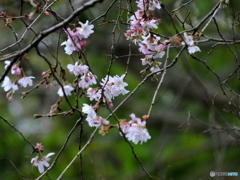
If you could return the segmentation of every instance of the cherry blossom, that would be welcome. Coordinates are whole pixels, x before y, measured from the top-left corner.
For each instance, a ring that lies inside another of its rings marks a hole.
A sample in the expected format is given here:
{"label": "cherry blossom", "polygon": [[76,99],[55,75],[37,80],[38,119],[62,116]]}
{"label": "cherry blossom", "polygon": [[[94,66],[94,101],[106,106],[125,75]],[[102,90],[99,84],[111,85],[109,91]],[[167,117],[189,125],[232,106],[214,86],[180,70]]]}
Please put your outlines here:
{"label": "cherry blossom", "polygon": [[95,118],[97,116],[95,111],[92,106],[87,104],[83,104],[82,111],[85,115],[86,113],[88,117],[94,117]]}
{"label": "cherry blossom", "polygon": [[190,54],[194,54],[196,52],[200,52],[201,51],[199,47],[195,45],[194,44],[193,36],[189,35],[188,36],[186,32],[184,32],[184,38],[185,38],[183,42],[182,41],[182,45],[185,45],[185,42],[188,46],[188,53]]}
{"label": "cherry blossom", "polygon": [[120,94],[124,95],[128,93],[129,91],[124,88],[129,85],[127,83],[123,81],[125,76],[126,75],[122,75],[120,78],[118,75],[112,77],[112,76],[107,75],[106,77],[101,80],[100,85],[103,87],[92,88],[88,88],[87,93],[88,98],[89,96],[90,101],[94,101],[92,100],[99,101],[102,97],[103,102],[104,102],[109,106],[107,107],[112,108],[113,106],[112,99],[113,101],[114,97],[121,95]]}
{"label": "cherry blossom", "polygon": [[201,51],[199,47],[194,45],[193,46],[189,46],[188,49],[189,54],[192,54],[196,52],[200,52]]}
{"label": "cherry blossom", "polygon": [[4,69],[7,69],[11,62],[12,61],[5,60],[7,61],[4,61],[5,64]]}
{"label": "cherry blossom", "polygon": [[[18,76],[22,75],[21,74],[21,69],[20,69],[18,64],[14,64],[11,69],[11,74]],[[7,69],[11,62],[12,61],[7,61],[9,60],[3,62],[5,63],[4,69]]]}
{"label": "cherry blossom", "polygon": [[17,89],[18,91],[18,86],[16,84],[12,83],[9,77],[7,75],[4,79],[3,83],[1,87],[5,88],[4,89],[5,92],[6,90],[6,92],[12,89],[14,93]]}
{"label": "cherry blossom", "polygon": [[75,64],[76,65],[70,64],[68,64],[67,67],[70,73],[75,74],[73,75],[77,76],[81,75],[80,79],[78,81],[78,87],[84,89],[85,89],[92,85],[97,83],[96,78],[97,78],[96,75],[95,75],[89,71],[89,67],[87,65],[81,64],[79,66],[77,61]]}
{"label": "cherry blossom", "polygon": [[90,72],[89,72],[87,73],[86,73],[82,76],[81,77],[78,83],[79,88],[80,88],[84,89],[89,87],[89,86],[97,83],[96,78],[97,77]]}
{"label": "cherry blossom", "polygon": [[62,87],[59,88],[58,92],[57,92],[60,97],[63,97],[64,96],[63,89],[64,89],[64,91],[66,95],[67,96],[71,95],[71,92],[75,89],[73,87],[69,85],[65,85],[63,88],[62,90]]}
{"label": "cherry blossom", "polygon": [[166,41],[161,41],[161,40],[160,36],[156,35],[157,34],[152,33],[153,29],[157,29],[160,21],[161,20],[155,17],[154,18],[153,12],[156,8],[159,9],[161,8],[161,3],[157,0],[138,0],[140,1],[136,1],[138,9],[129,19],[130,23],[130,28],[126,31],[125,35],[127,39],[132,41],[139,46],[138,50],[145,55],[145,58],[141,58],[142,64],[143,65],[150,65],[150,70],[151,72],[155,72],[159,71],[160,68],[157,66],[151,67],[153,66],[152,61],[156,61],[155,59],[159,58],[163,58],[168,43]]}
{"label": "cherry blossom", "polygon": [[87,104],[83,104],[82,111],[85,114],[87,114],[86,120],[88,123],[90,127],[100,127],[100,126],[109,124],[109,121],[105,119],[100,116],[97,115],[94,108],[95,107],[91,107],[93,106]]}
{"label": "cherry blossom", "polygon": [[145,29],[146,33],[147,31],[148,33],[149,29],[157,29],[158,28],[159,20],[153,19],[149,20],[146,20],[148,21],[142,20],[140,22],[141,26]]}
{"label": "cherry blossom", "polygon": [[11,72],[13,75],[20,76],[21,74],[21,70],[17,64],[14,64],[12,67]]}
{"label": "cherry blossom", "polygon": [[120,77],[117,75],[113,77],[109,76],[105,76],[107,77],[103,78],[101,83],[100,83],[104,89],[104,94],[106,97],[106,98],[110,100],[117,96],[121,94],[124,95],[128,93],[129,91],[124,88],[129,85],[125,82],[123,80],[125,76],[126,75],[123,75]]}
{"label": "cherry blossom", "polygon": [[44,172],[44,166],[47,167],[49,167],[49,163],[47,162],[51,159],[49,157],[55,154],[56,153],[49,153],[45,156],[41,157],[37,156],[31,159],[31,163],[34,164],[32,165],[38,167],[39,172],[42,173]]}
{"label": "cherry blossom", "polygon": [[142,121],[141,119],[136,117],[133,113],[129,116],[133,119],[128,123],[131,125],[128,130],[126,134],[126,138],[130,141],[131,141],[135,144],[137,144],[139,142],[145,142],[149,139],[151,138],[147,130],[145,124],[146,126],[146,121]]}
{"label": "cherry blossom", "polygon": [[80,23],[79,21],[80,27],[77,28],[77,33],[78,31],[79,35],[83,36],[85,39],[89,37],[90,35],[91,34],[95,31],[91,30],[94,28],[94,25],[90,24],[89,23],[88,19],[84,25],[81,21]]}
{"label": "cherry blossom", "polygon": [[36,77],[30,76],[27,77],[23,77],[18,80],[18,84],[23,87],[24,87],[24,88],[28,86],[32,86],[33,84],[32,78],[33,79]]}
{"label": "cherry blossom", "polygon": [[66,54],[70,55],[74,52],[72,51],[77,51],[81,49],[81,48],[80,44],[75,44],[71,39],[67,39],[69,40],[63,42],[61,45],[61,46],[66,45],[66,47],[64,49]]}
{"label": "cherry blossom", "polygon": [[89,96],[90,101],[96,100],[94,101],[99,101],[102,95],[102,89],[98,88],[88,88],[87,93],[88,98]]}
{"label": "cherry blossom", "polygon": [[82,47],[84,47],[86,46],[86,42],[85,39],[89,37],[94,31],[92,30],[94,27],[94,25],[90,24],[89,23],[87,20],[85,24],[84,24],[81,22],[79,22],[80,27],[74,28],[74,30],[72,30],[69,28],[66,29],[66,34],[68,35],[68,39],[66,41],[62,42],[61,46],[65,45],[65,47],[64,49],[66,54],[70,55],[74,52],[72,51],[80,51]]}
{"label": "cherry blossom", "polygon": [[87,116],[86,120],[88,123],[90,127],[100,127],[101,125],[105,125],[109,124],[109,121],[108,121],[100,116],[91,117]]}
{"label": "cherry blossom", "polygon": [[[154,11],[156,9],[154,8],[161,9],[161,5],[159,1],[157,0],[147,1],[149,0],[140,0],[135,2],[137,2],[137,5],[140,9],[145,10],[146,10],[146,7],[148,7],[149,12],[150,11]],[[148,6],[146,6],[147,4]]]}
{"label": "cherry blossom", "polygon": [[142,126],[137,124],[133,124],[128,130],[128,134],[127,132],[126,137],[130,142],[131,140],[134,144],[138,144],[139,141],[142,145],[142,142],[146,142],[147,140],[151,138],[151,137],[148,132],[146,128]]}
{"label": "cherry blossom", "polygon": [[[129,132],[130,125],[125,119],[123,120],[119,120],[120,127],[123,133],[125,134]],[[121,134],[121,133],[120,132],[120,134]]]}
{"label": "cherry blossom", "polygon": [[89,68],[87,65],[83,65],[83,64],[78,65],[78,62],[76,62],[75,65],[69,64],[68,63],[67,67],[70,73],[74,74],[76,76],[87,73]]}
{"label": "cherry blossom", "polygon": [[133,113],[129,115],[132,119],[128,122],[127,122],[124,120],[120,121],[120,127],[122,131],[125,135],[128,140],[133,142],[134,144],[138,144],[139,141],[141,144],[151,138],[151,136],[149,134],[147,129],[146,128],[146,121],[136,117],[134,113]]}
{"label": "cherry blossom", "polygon": [[13,99],[14,92],[11,91],[7,93],[6,96],[7,99],[9,103],[11,103]]}
{"label": "cherry blossom", "polygon": [[[185,42],[188,43],[186,44],[190,46],[194,45],[193,37],[189,35],[188,36],[186,32],[184,32]],[[183,44],[185,43],[183,42],[182,42]]]}
{"label": "cherry blossom", "polygon": [[145,65],[150,64],[150,59],[146,57],[144,58],[139,59],[142,61],[142,65]]}
{"label": "cherry blossom", "polygon": [[161,70],[159,66],[155,65],[156,66],[152,66],[150,69],[150,71],[154,73],[155,72],[159,72]]}

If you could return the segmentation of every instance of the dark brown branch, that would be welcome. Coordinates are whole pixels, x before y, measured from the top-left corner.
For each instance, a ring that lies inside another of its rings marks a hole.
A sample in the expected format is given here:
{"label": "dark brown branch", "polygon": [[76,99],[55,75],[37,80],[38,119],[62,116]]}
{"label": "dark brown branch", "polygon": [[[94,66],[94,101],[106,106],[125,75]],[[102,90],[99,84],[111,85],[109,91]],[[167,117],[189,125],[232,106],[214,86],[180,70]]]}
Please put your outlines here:
{"label": "dark brown branch", "polygon": [[6,70],[3,74],[0,79],[0,83],[1,83],[10,70],[12,66],[17,60],[34,47],[43,39],[52,33],[59,29],[64,27],[75,18],[79,15],[78,14],[87,9],[93,6],[97,3],[103,2],[103,0],[92,0],[84,4],[73,12],[70,16],[63,21],[50,28],[39,33],[34,41],[21,50],[5,55],[4,54],[1,58],[0,56],[0,61],[5,61],[5,60],[14,58]]}

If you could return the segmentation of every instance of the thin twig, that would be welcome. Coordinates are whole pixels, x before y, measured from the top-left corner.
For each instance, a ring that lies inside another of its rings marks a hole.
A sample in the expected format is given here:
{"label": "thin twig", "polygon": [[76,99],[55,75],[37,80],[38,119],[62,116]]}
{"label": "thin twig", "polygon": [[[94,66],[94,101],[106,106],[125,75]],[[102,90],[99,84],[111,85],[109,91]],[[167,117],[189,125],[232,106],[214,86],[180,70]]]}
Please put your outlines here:
{"label": "thin twig", "polygon": [[71,22],[74,18],[78,16],[79,13],[93,6],[97,3],[99,3],[103,1],[104,0],[92,0],[87,2],[77,9],[67,18],[63,21],[59,23],[54,26],[50,27],[50,28],[39,33],[37,37],[29,44],[24,48],[23,49],[0,57],[0,61],[4,61],[9,59],[14,58],[11,62],[7,69],[5,70],[0,79],[0,83],[1,83],[10,70],[13,64],[22,56],[33,48],[43,39],[53,32],[54,32],[59,29],[62,28]]}
{"label": "thin twig", "polygon": [[70,131],[66,138],[66,139],[63,145],[56,156],[56,157],[53,161],[52,163],[45,172],[44,172],[37,178],[35,179],[38,180],[39,180],[49,172],[54,166],[57,162],[58,159],[65,148],[71,136],[76,129],[80,122],[82,121],[83,117],[81,116],[76,122],[72,129]]}
{"label": "thin twig", "polygon": [[150,107],[147,115],[150,116],[150,114],[152,110],[152,108],[154,104],[158,93],[161,85],[162,85],[164,78],[166,74],[168,58],[169,58],[169,44],[167,47],[167,53],[163,69],[163,72],[160,80],[156,89],[154,93]]}
{"label": "thin twig", "polygon": [[35,149],[34,145],[28,140],[27,140],[23,134],[21,133],[23,132],[21,132],[17,129],[13,126],[15,125],[13,125],[6,119],[1,116],[0,117],[1,119],[13,129],[28,143],[32,148],[33,149]]}
{"label": "thin twig", "polygon": [[72,160],[67,166],[61,173],[58,177],[57,180],[60,180],[64,174],[70,167],[76,159],[86,148],[92,141],[96,132],[97,132],[98,128],[99,127],[97,127],[90,136],[87,142],[86,143],[79,151],[74,157]]}

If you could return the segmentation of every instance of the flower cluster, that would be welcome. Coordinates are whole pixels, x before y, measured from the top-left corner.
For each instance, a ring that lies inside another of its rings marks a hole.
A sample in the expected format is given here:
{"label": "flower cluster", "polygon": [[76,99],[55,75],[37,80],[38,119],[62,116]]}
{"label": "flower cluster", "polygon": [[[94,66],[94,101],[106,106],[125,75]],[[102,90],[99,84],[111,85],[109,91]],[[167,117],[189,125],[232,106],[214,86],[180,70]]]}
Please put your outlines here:
{"label": "flower cluster", "polygon": [[128,40],[132,40],[134,43],[138,43],[142,41],[142,36],[145,36],[149,34],[152,28],[153,29],[159,28],[158,27],[158,23],[159,25],[160,20],[153,16],[153,12],[155,9],[155,8],[159,9],[161,8],[160,3],[158,0],[138,0],[140,1],[136,1],[139,9],[129,18],[130,22],[130,26],[125,35],[126,36]]}
{"label": "flower cluster", "polygon": [[[109,125],[109,121],[98,115],[97,111],[100,105],[104,104],[111,108],[113,105],[113,99],[118,96],[127,94],[129,91],[124,88],[129,85],[124,81],[125,75],[119,76],[112,76],[108,75],[101,80],[100,87],[89,87],[92,85],[96,84],[96,76],[90,71],[88,66],[82,63],[77,62],[74,64],[68,64],[67,67],[69,73],[75,75],[77,82],[75,85],[82,89],[87,89],[86,93],[90,100],[91,101],[98,101],[94,106],[84,103],[82,108],[82,112],[87,115],[86,120],[90,127],[100,127],[100,134],[104,134],[113,126]],[[132,27],[126,34],[131,39],[139,43],[139,51],[146,55],[143,64],[149,64],[152,66],[151,71],[157,71],[160,64],[153,61],[153,59],[160,58],[164,55],[164,51],[165,46],[160,42],[160,38],[150,33],[150,28],[157,28],[158,20],[153,18],[151,13],[145,18],[146,7],[149,12],[154,10],[156,8],[160,8],[160,3],[156,0],[150,3],[145,3],[149,1],[142,1],[140,0],[138,6],[141,9],[134,14],[138,15],[136,20],[134,15],[130,18]],[[88,20],[85,24],[79,23],[81,25],[73,30],[68,28],[66,32],[68,35],[68,40],[62,43],[62,45],[66,45],[65,50],[66,54],[71,55],[73,51],[78,51],[86,45],[85,39],[93,32],[93,25],[89,25]],[[146,142],[150,137],[145,126],[146,121],[142,121],[133,114],[131,114],[132,120],[125,124],[125,129],[123,128],[124,133],[128,139],[136,144],[139,142]],[[59,88],[58,93],[59,96],[64,96],[64,91],[67,96],[75,89],[70,85],[66,85]],[[137,40],[141,35],[141,40]]]}
{"label": "flower cluster", "polygon": [[[96,81],[96,77],[93,73],[89,71],[89,67],[86,65],[82,64],[78,64],[78,62],[77,61],[74,65],[72,64],[68,64],[67,67],[69,71],[69,73],[73,74],[77,77],[78,81],[78,87],[82,89],[85,89],[89,87],[89,86],[97,83]],[[64,86],[59,88],[58,92],[57,92],[60,97],[64,96],[63,89],[67,96],[71,95],[71,92],[75,89],[70,85],[66,85]]]}
{"label": "flower cluster", "polygon": [[151,66],[150,71],[152,72],[156,72],[160,70],[159,66],[162,64],[155,59],[164,57],[165,51],[168,41],[161,41],[161,39],[159,36],[155,35],[150,31],[153,29],[157,29],[160,21],[158,18],[154,17],[153,12],[156,8],[161,10],[161,6],[159,1],[157,0],[138,0],[140,1],[135,1],[137,2],[137,6],[139,9],[129,18],[130,22],[130,26],[125,35],[127,38],[127,40],[132,40],[136,45],[137,43],[139,47],[139,51],[145,55],[145,57],[141,59],[142,63],[142,65],[149,65]]}
{"label": "flower cluster", "polygon": [[[13,64],[11,68],[11,74],[15,76],[15,78],[16,79],[12,80],[7,76],[5,76],[3,83],[1,86],[5,90],[3,91],[8,92],[6,96],[9,102],[12,102],[12,100],[14,92],[18,90],[18,86],[20,86],[26,88],[27,86],[31,86],[33,85],[33,81],[32,79],[36,78],[32,76],[28,76],[22,75],[22,70],[19,66],[19,64]],[[5,61],[5,68],[6,70],[9,66],[11,62],[9,61]]]}
{"label": "flower cluster", "polygon": [[108,106],[111,107],[112,107],[112,101],[113,99],[121,94],[124,95],[128,93],[129,91],[124,88],[128,85],[127,83],[123,81],[125,76],[126,75],[123,75],[120,77],[117,75],[113,77],[109,76],[104,77],[100,83],[100,84],[102,87],[100,88],[89,88],[87,91],[87,95],[90,99],[91,101],[96,100],[94,101],[99,101],[102,97],[103,101],[103,102],[107,102]]}
{"label": "flower cluster", "polygon": [[[171,38],[170,40],[166,40],[162,41],[160,37],[157,33],[153,33],[153,30],[158,28],[160,20],[153,15],[153,12],[157,9],[161,9],[161,3],[157,0],[139,0],[136,1],[138,9],[129,19],[129,24],[130,24],[129,28],[126,32],[125,35],[127,39],[132,41],[139,46],[138,50],[144,55],[145,55],[143,59],[141,57],[142,65],[150,65],[150,72],[159,72],[160,68],[161,62],[157,61],[156,58],[162,58],[165,54],[165,50],[172,41],[177,39]],[[191,54],[200,51],[200,48],[194,44],[193,37],[184,33],[185,40],[180,39],[175,44],[184,46],[187,45],[188,53]]]}
{"label": "flower cluster", "polygon": [[82,111],[85,114],[87,114],[87,116],[86,120],[88,123],[90,127],[100,127],[101,125],[105,125],[109,124],[109,121],[108,121],[100,116],[98,116],[95,110],[97,110],[98,107],[95,106],[95,107],[92,106],[87,104],[83,104]]}
{"label": "flower cluster", "polygon": [[64,49],[66,54],[70,55],[74,52],[72,51],[80,51],[82,47],[86,46],[86,41],[85,41],[94,31],[92,30],[94,26],[95,25],[89,24],[89,21],[85,21],[87,22],[84,24],[81,22],[78,23],[79,27],[77,27],[72,30],[69,28],[66,29],[66,33],[68,36],[68,37],[67,41],[65,41],[60,45],[65,45],[65,47]]}
{"label": "flower cluster", "polygon": [[184,32],[184,42],[183,40],[182,45],[185,45],[185,42],[188,46],[188,53],[191,54],[192,54],[196,52],[200,51],[200,48],[194,44],[193,36],[189,35],[188,36],[186,32]]}
{"label": "flower cluster", "polygon": [[76,77],[80,77],[78,83],[78,87],[84,89],[88,88],[89,86],[97,83],[96,81],[96,77],[93,73],[89,71],[89,67],[87,65],[81,64],[79,66],[77,61],[75,64],[76,65],[70,64],[68,64],[67,67],[70,73],[75,75]]}
{"label": "flower cluster", "polygon": [[141,119],[136,117],[134,113],[130,114],[131,119],[128,123],[126,120],[121,120],[120,123],[120,127],[122,132],[120,132],[121,134],[124,133],[126,137],[130,142],[131,140],[134,144],[138,144],[138,142],[141,142],[141,144],[151,138],[151,137],[149,134],[147,129],[146,128],[146,119],[148,118],[144,117],[142,121]]}
{"label": "flower cluster", "polygon": [[56,153],[49,153],[45,156],[42,155],[43,149],[43,147],[41,143],[36,143],[36,144],[35,148],[33,152],[39,153],[37,154],[39,155],[31,159],[31,163],[34,164],[32,165],[38,167],[39,172],[42,173],[44,172],[44,166],[47,167],[49,167],[49,163],[47,162],[51,159],[49,157],[55,154]]}
{"label": "flower cluster", "polygon": [[87,114],[87,116],[86,120],[89,124],[89,126],[94,127],[99,127],[102,125],[110,124],[108,123],[110,122],[95,113],[98,108],[98,103],[102,102],[107,103],[108,107],[112,108],[113,104],[112,101],[115,97],[120,95],[120,94],[124,95],[130,92],[125,89],[125,88],[128,84],[122,80],[124,79],[124,75],[121,76],[121,77],[117,76],[111,77],[112,76],[107,76],[103,78],[100,84],[103,87],[91,88],[93,87],[88,88],[87,93],[87,95],[91,101],[96,100],[94,101],[98,101],[96,105],[92,107],[91,105],[85,104],[83,105],[82,112],[86,114]]}
{"label": "flower cluster", "polygon": [[[114,98],[120,95],[126,95],[129,91],[125,89],[128,84],[124,81],[125,75],[119,76],[118,75],[112,76],[108,75],[99,82],[100,87],[90,87],[98,82],[96,80],[97,77],[91,72],[86,64],[77,62],[74,64],[68,64],[67,67],[68,71],[76,77],[74,85],[83,90],[86,90],[86,94],[90,101],[96,101],[96,105],[92,105],[84,103],[82,107],[82,113],[86,114],[86,121],[90,127],[98,127],[101,134],[105,134],[111,127],[117,127],[117,125],[109,125],[110,122],[106,119],[97,114],[100,105],[104,104],[111,108],[113,107],[113,102]],[[139,44],[139,51],[145,54],[145,60],[142,60],[143,64],[147,64],[151,65],[151,71],[158,71],[160,63],[154,60],[160,58],[164,56],[164,51],[165,45],[160,41],[160,37],[154,35],[149,31],[153,28],[157,28],[158,20],[152,16],[152,11],[156,8],[160,9],[160,3],[156,0],[152,1],[140,0],[138,3],[139,10],[130,18],[131,24],[131,29],[125,34],[128,38]],[[62,45],[66,45],[65,50],[66,54],[71,55],[74,51],[78,51],[87,44],[85,40],[93,31],[93,25],[89,25],[88,20],[85,24],[79,23],[80,26],[73,29],[67,28],[66,32],[68,35],[68,40],[62,43]],[[121,120],[121,128],[126,137],[130,141],[136,144],[139,142],[145,142],[151,138],[146,128],[146,120],[142,121],[133,114],[131,114],[132,120],[123,124]],[[70,85],[65,85],[59,88],[58,93],[59,96],[64,96],[64,91],[67,96],[75,89]]]}

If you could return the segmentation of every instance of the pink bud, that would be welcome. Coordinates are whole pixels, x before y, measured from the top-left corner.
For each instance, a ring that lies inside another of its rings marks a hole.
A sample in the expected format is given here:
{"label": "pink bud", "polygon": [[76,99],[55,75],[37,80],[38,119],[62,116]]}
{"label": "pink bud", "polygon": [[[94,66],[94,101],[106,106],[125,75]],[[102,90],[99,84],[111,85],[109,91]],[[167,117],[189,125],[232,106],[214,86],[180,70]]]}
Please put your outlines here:
{"label": "pink bud", "polygon": [[41,76],[43,76],[43,77],[47,75],[47,72],[42,72]]}
{"label": "pink bud", "polygon": [[51,14],[47,11],[46,11],[43,13],[47,16],[49,16]]}
{"label": "pink bud", "polygon": [[17,66],[19,65],[14,64],[16,65],[13,65],[11,72],[13,75],[20,76],[21,74],[21,69]]}
{"label": "pink bud", "polygon": [[28,15],[29,20],[33,20],[34,18],[35,12],[34,11],[32,12]]}
{"label": "pink bud", "polygon": [[1,12],[0,15],[5,16],[6,14],[6,12]]}
{"label": "pink bud", "polygon": [[85,47],[87,43],[86,42],[85,40],[81,40],[80,42],[80,46],[83,47]]}
{"label": "pink bud", "polygon": [[10,104],[13,100],[12,95],[9,99],[8,97],[8,101]]}
{"label": "pink bud", "polygon": [[46,89],[51,89],[51,85],[49,84],[47,84],[46,87]]}
{"label": "pink bud", "polygon": [[58,86],[58,83],[55,81],[53,81],[53,85],[56,86]]}
{"label": "pink bud", "polygon": [[11,90],[10,92],[6,94],[6,98],[7,98],[9,103],[11,103],[13,100],[13,94]]}
{"label": "pink bud", "polygon": [[107,103],[109,108],[113,108],[113,104],[112,101],[108,100]]}

